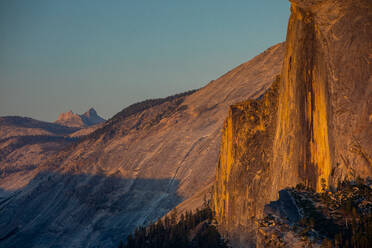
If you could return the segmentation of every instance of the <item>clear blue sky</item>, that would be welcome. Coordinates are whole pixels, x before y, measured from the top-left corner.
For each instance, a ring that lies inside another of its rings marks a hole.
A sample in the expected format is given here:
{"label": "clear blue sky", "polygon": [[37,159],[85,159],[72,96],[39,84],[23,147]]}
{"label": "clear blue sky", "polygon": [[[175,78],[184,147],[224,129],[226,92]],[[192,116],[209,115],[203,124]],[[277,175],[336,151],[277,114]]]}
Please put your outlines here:
{"label": "clear blue sky", "polygon": [[289,3],[285,0],[162,0],[110,0],[0,0],[0,116],[9,115],[26,116],[48,121],[54,121],[60,112],[71,110],[78,113],[84,112],[90,107],[94,107],[100,115],[106,118],[111,117],[125,107],[143,99],[162,97],[192,89],[201,87],[271,46],[285,40],[289,11]]}

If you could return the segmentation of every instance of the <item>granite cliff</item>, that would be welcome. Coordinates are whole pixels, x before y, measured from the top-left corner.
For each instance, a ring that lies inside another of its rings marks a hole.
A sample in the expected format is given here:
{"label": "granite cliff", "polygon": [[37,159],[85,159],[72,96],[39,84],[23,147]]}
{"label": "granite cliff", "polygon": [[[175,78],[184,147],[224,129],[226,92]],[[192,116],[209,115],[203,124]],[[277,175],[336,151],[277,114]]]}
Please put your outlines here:
{"label": "granite cliff", "polygon": [[228,233],[237,246],[255,243],[255,229],[254,218],[261,218],[265,204],[278,199],[278,192],[287,187],[294,187],[301,182],[319,192],[330,186],[336,186],[339,181],[360,177],[364,178],[372,175],[372,130],[371,126],[372,98],[372,2],[367,0],[313,0],[307,1],[291,0],[291,15],[289,20],[285,55],[280,78],[263,97],[255,101],[248,101],[232,106],[224,127],[215,188],[214,207],[221,230]]}

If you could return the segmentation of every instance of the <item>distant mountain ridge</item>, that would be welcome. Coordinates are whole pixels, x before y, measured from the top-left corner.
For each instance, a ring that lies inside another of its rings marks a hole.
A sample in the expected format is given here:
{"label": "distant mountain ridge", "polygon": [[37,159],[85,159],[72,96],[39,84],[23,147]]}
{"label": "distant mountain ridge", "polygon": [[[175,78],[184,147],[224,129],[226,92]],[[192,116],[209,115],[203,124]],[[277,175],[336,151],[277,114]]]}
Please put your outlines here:
{"label": "distant mountain ridge", "polygon": [[70,112],[61,113],[55,123],[66,126],[73,127],[85,127],[94,125],[102,123],[106,121],[106,120],[99,116],[94,108],[90,108],[88,111],[83,114],[80,115],[72,112],[72,110],[68,111]]}
{"label": "distant mountain ridge", "polygon": [[63,126],[57,123],[52,123],[41,121],[27,117],[13,116],[5,116],[0,118],[0,139],[2,139],[14,136],[37,135],[55,135],[59,136],[68,135],[80,129],[76,127]]}

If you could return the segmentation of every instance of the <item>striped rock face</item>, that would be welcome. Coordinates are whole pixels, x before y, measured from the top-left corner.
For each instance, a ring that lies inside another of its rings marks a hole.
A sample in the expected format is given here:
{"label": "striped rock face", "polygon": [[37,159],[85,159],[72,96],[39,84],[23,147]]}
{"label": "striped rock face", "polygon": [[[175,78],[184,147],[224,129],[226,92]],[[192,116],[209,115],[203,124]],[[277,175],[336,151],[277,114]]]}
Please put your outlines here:
{"label": "striped rock face", "polygon": [[236,236],[237,243],[244,242],[244,236],[249,236],[249,232],[254,226],[252,218],[261,216],[264,205],[271,201],[276,200],[281,189],[303,183],[319,192],[322,188],[337,184],[340,180],[371,176],[372,172],[372,123],[370,119],[372,106],[372,2],[365,0],[350,1],[325,0],[319,1],[307,1],[293,0],[288,28],[285,57],[281,74],[277,84],[261,99],[232,106],[224,127],[215,191],[215,210],[222,229]]}

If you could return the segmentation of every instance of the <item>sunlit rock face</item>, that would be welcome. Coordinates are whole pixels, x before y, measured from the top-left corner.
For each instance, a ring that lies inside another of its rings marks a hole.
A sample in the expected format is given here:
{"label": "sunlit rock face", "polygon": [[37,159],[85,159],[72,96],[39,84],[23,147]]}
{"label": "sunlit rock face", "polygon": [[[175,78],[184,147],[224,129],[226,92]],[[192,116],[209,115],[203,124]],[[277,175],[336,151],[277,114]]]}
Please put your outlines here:
{"label": "sunlit rock face", "polygon": [[83,114],[79,115],[74,113],[71,111],[63,113],[60,114],[56,122],[55,123],[66,126],[79,128],[86,127],[99,124],[105,122],[105,121],[106,120],[99,116],[94,108],[90,108],[88,111]]}
{"label": "sunlit rock face", "polygon": [[[241,111],[242,107],[232,106],[223,133],[215,190],[215,210],[222,229],[234,236],[238,244],[244,243],[251,229],[252,218],[261,216],[264,204],[276,199],[280,190],[288,186],[294,186],[299,183],[304,183],[318,191],[345,178],[352,178],[357,176],[366,177],[372,175],[371,153],[372,149],[372,128],[369,118],[372,111],[372,2],[365,0],[350,1],[321,0],[317,1],[291,1],[291,16],[289,21],[286,46],[286,53],[278,87],[278,96],[270,96],[270,105],[262,104],[272,92],[268,92],[264,97],[254,103],[250,102],[243,103],[239,106],[250,106],[247,110]],[[266,112],[271,114],[270,120],[265,122],[252,120],[263,120]],[[253,111],[258,105],[259,111]],[[250,238],[254,239],[254,232]]]}
{"label": "sunlit rock face", "polygon": [[[252,217],[261,212],[268,197],[268,189],[271,185],[272,168],[270,166],[273,155],[272,151],[275,134],[275,126],[278,101],[278,96],[279,76],[271,87],[262,97],[257,100],[250,100],[231,106],[228,118],[226,119],[223,131],[220,152],[220,158],[217,170],[217,180],[215,185],[214,206],[215,212],[222,231],[228,231],[234,240],[236,233],[247,233],[254,229],[252,227]],[[251,233],[249,239],[255,234]]]}
{"label": "sunlit rock face", "polygon": [[[372,3],[366,0],[350,1],[293,1],[291,9],[292,14],[289,22],[287,38],[287,49],[281,77],[280,96],[276,136],[274,146],[274,167],[283,167],[283,174],[291,178],[297,178],[297,182],[292,183],[304,182],[318,191],[322,188],[322,181],[326,184],[335,183],[341,178],[360,175],[365,176],[371,173],[371,167],[370,152],[372,147],[371,136],[371,124],[367,118],[372,110],[372,59],[371,55],[372,47]],[[287,179],[276,177],[273,182],[277,190],[286,185]]]}

